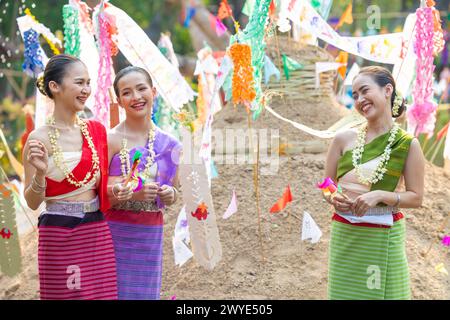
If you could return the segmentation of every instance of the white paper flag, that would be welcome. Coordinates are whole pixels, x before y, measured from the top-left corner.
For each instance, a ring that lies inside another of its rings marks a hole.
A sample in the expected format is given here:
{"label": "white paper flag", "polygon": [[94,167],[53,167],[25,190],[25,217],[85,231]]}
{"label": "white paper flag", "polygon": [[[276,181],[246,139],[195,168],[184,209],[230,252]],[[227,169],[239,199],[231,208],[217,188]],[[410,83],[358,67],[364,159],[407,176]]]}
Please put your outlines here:
{"label": "white paper flag", "polygon": [[174,237],[182,240],[189,244],[190,240],[189,232],[189,228],[186,215],[185,207],[184,205],[178,216],[174,232]]}
{"label": "white paper flag", "polygon": [[230,203],[226,211],[223,216],[223,219],[227,219],[233,215],[233,214],[237,212],[237,202],[235,190],[233,190],[232,198]]}
{"label": "white paper flag", "polygon": [[181,266],[190,259],[193,255],[191,251],[181,239],[173,237],[172,241],[174,253],[175,263],[176,265]]}
{"label": "white paper flag", "polygon": [[302,241],[307,239],[311,239],[311,243],[317,243],[321,237],[322,236],[322,232],[308,212],[304,211],[302,227]]}
{"label": "white paper flag", "polygon": [[316,82],[315,84],[316,88],[319,88],[320,84],[320,73],[329,71],[336,70],[340,67],[343,66],[345,66],[345,64],[334,62],[316,62]]}
{"label": "white paper flag", "polygon": [[352,66],[350,70],[347,75],[346,79],[344,81],[344,86],[351,86],[354,78],[357,76],[360,70],[360,69],[359,65],[355,62]]}

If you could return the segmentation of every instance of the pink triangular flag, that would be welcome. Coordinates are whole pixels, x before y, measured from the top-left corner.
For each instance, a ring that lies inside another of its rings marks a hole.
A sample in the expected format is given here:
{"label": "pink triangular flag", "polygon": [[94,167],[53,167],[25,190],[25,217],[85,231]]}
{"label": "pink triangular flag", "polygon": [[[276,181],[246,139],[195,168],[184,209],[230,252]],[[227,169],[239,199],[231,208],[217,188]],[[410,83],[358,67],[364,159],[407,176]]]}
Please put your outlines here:
{"label": "pink triangular flag", "polygon": [[215,30],[216,28],[216,33],[219,37],[223,35],[227,30],[226,26],[224,25],[220,19],[216,18],[216,25]]}
{"label": "pink triangular flag", "polygon": [[235,190],[233,190],[232,198],[227,210],[226,211],[223,216],[223,219],[228,219],[232,215],[237,212],[237,202]]}

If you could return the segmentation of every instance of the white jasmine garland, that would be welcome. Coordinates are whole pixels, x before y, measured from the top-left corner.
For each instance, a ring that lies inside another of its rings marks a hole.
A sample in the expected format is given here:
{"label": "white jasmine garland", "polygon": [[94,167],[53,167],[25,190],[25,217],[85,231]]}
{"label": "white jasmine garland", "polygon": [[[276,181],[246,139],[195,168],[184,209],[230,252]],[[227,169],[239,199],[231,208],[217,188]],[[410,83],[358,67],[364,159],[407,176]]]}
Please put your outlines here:
{"label": "white jasmine garland", "polygon": [[365,141],[367,130],[367,125],[362,127],[358,132],[357,140],[357,144],[355,148],[352,152],[352,162],[356,172],[359,182],[367,185],[374,184],[383,179],[384,174],[387,172],[386,166],[390,158],[392,150],[392,146],[395,140],[395,138],[400,128],[398,124],[394,123],[393,127],[391,128],[387,146],[385,148],[384,153],[380,157],[380,161],[376,168],[370,177],[365,177],[362,172],[361,167],[361,163],[362,155],[364,151]]}

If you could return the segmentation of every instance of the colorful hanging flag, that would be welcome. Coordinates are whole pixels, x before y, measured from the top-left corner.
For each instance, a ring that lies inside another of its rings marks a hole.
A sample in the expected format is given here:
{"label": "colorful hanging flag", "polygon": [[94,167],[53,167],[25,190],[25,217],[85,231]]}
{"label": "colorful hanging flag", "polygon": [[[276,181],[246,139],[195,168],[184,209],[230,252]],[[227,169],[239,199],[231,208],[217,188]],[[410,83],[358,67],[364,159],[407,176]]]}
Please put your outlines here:
{"label": "colorful hanging flag", "polygon": [[352,10],[352,3],[350,2],[346,9],[339,20],[338,24],[336,25],[335,30],[339,29],[344,23],[351,24],[353,23]]}
{"label": "colorful hanging flag", "polygon": [[224,25],[220,19],[216,17],[215,20],[215,30],[218,37],[222,36],[227,30],[226,26]]}
{"label": "colorful hanging flag", "polygon": [[273,19],[275,17],[276,11],[276,5],[274,1],[275,0],[272,0],[269,7],[269,16]]}
{"label": "colorful hanging flag", "polygon": [[16,213],[13,192],[4,185],[6,184],[0,184],[0,258],[0,271],[11,278],[21,272],[22,264],[20,243],[16,220]]}
{"label": "colorful hanging flag", "polygon": [[284,73],[287,80],[290,78],[289,71],[294,71],[302,69],[305,66],[300,63],[284,54],[282,54],[282,58],[283,66]]}
{"label": "colorful hanging flag", "polygon": [[338,68],[338,72],[343,80],[344,79],[345,79],[346,72],[347,70],[348,56],[349,56],[348,52],[342,51],[341,50],[338,56],[335,61],[342,64],[342,66]]}
{"label": "colorful hanging flag", "polygon": [[302,241],[305,240],[310,239],[313,244],[318,242],[322,235],[322,232],[314,220],[308,212],[304,211],[303,219],[302,224],[302,238],[301,236]]}
{"label": "colorful hanging flag", "polygon": [[232,10],[230,6],[229,5],[227,0],[222,0],[219,7],[217,15],[217,18],[221,20],[228,18],[232,16]]}
{"label": "colorful hanging flag", "polygon": [[266,85],[267,85],[271,77],[271,76],[275,76],[276,80],[279,81],[280,81],[280,72],[278,69],[267,55],[265,56],[264,71],[264,81]]}
{"label": "colorful hanging flag", "polygon": [[237,212],[237,200],[235,190],[233,190],[232,197],[232,198],[228,207],[226,211],[223,216],[223,219],[227,219]]}
{"label": "colorful hanging flag", "polygon": [[284,193],[280,199],[274,204],[270,210],[270,213],[276,213],[281,211],[285,208],[287,204],[293,200],[289,184],[285,189]]}

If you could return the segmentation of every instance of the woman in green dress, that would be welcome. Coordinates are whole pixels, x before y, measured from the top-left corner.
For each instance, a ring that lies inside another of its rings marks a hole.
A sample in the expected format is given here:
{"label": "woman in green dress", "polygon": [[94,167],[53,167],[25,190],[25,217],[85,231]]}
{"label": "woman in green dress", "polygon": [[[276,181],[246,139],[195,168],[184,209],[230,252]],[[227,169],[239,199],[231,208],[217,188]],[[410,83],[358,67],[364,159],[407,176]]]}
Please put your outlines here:
{"label": "woman in green dress", "polygon": [[343,192],[326,198],[336,211],[332,219],[329,255],[329,270],[328,295],[330,299],[411,299],[408,265],[405,248],[405,218],[398,208],[413,208],[420,207],[422,203],[424,184],[424,158],[419,142],[396,124],[393,118],[399,117],[405,110],[404,100],[396,90],[395,82],[391,74],[387,69],[376,66],[362,68],[353,81],[352,91],[356,109],[368,122],[355,130],[349,130],[337,134],[329,148],[325,167],[326,175],[339,182]]}

